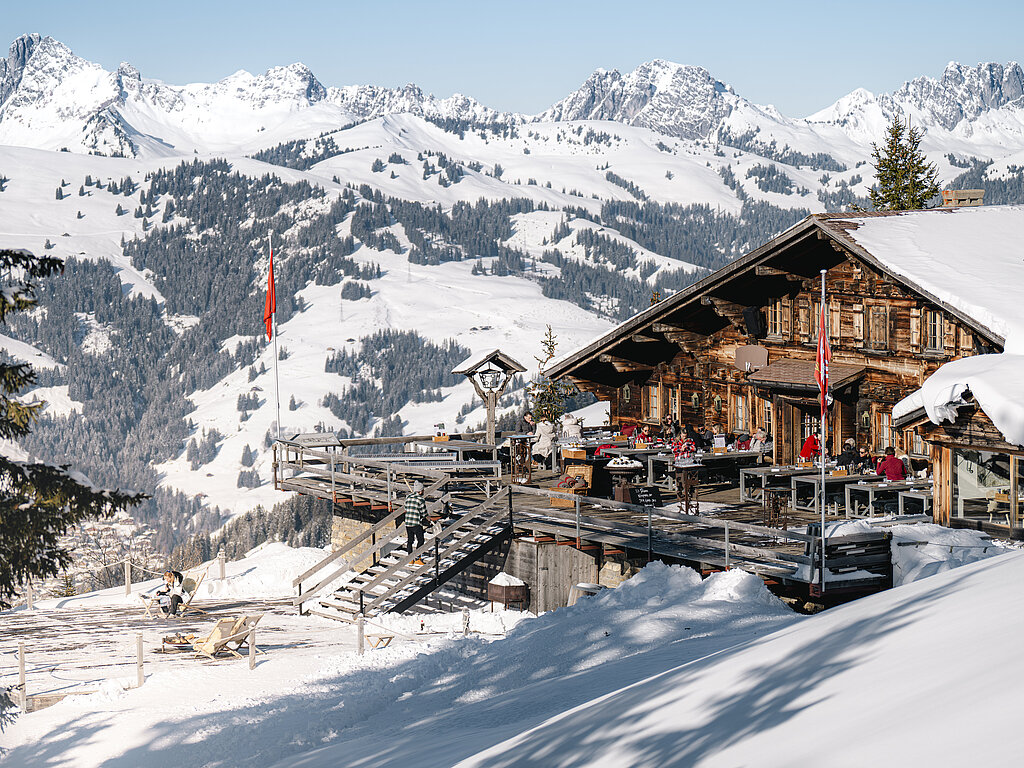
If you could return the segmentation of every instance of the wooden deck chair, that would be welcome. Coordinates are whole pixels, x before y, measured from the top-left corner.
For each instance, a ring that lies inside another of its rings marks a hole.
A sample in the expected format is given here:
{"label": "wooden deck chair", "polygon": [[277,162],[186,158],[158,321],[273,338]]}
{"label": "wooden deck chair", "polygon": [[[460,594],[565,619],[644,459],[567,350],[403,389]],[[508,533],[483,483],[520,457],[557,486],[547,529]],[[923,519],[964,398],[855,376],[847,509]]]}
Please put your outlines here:
{"label": "wooden deck chair", "polygon": [[193,599],[198,592],[200,586],[205,578],[209,568],[209,566],[196,576],[196,572],[192,572],[186,573],[183,580],[181,590],[188,596],[179,607],[177,616],[182,617],[191,612],[204,615],[208,615],[207,611],[191,605]]}
{"label": "wooden deck chair", "polygon": [[195,653],[212,659],[220,652],[228,652],[241,659],[241,655],[227,647],[229,641],[238,639],[238,634],[232,631],[236,623],[235,619],[225,618],[217,621],[209,635],[193,640],[193,648]]}
{"label": "wooden deck chair", "polygon": [[[264,614],[255,614],[253,615],[244,615],[237,619],[231,630],[232,636],[237,636],[238,639],[229,641],[229,646],[232,646],[234,651],[241,652],[248,648],[248,636],[250,624],[258,624]],[[256,654],[266,653],[257,647],[254,649]]]}

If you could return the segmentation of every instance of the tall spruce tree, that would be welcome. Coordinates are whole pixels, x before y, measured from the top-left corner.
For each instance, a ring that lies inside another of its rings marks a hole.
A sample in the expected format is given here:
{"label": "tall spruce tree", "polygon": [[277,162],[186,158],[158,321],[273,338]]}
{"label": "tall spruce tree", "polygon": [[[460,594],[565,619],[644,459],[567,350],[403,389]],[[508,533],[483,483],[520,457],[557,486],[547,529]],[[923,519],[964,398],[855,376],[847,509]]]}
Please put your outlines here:
{"label": "tall spruce tree", "polygon": [[924,133],[896,115],[888,127],[886,140],[882,146],[873,143],[872,156],[876,170],[876,181],[869,193],[869,198],[875,210],[884,211],[911,210],[925,208],[930,200],[940,193],[938,173],[935,163],[929,163],[920,148]]}
{"label": "tall spruce tree", "polygon": [[[90,517],[109,516],[142,500],[145,496],[95,488],[82,476],[63,466],[16,460],[0,453],[0,609],[8,608],[20,585],[32,578],[43,578],[57,575],[70,564],[71,556],[59,540],[71,527]],[[52,257],[36,257],[26,250],[0,250],[0,274],[6,277],[0,291],[0,324],[6,324],[9,315],[29,309],[36,305],[35,282],[63,269],[63,261]],[[1,361],[0,366],[0,438],[16,441],[26,436],[42,404],[24,404],[15,399],[17,393],[36,380],[29,364]]]}

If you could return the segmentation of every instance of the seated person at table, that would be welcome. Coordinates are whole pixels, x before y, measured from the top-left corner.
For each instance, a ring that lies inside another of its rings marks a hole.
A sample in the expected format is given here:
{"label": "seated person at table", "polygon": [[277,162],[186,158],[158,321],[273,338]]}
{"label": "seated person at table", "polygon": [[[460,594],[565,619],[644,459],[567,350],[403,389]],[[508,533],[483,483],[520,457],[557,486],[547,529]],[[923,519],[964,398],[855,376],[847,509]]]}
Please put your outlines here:
{"label": "seated person at table", "polygon": [[555,437],[555,428],[552,422],[545,419],[537,423],[533,443],[532,452],[534,460],[538,463],[542,465],[551,458],[553,451],[553,445]]}
{"label": "seated person at table", "polygon": [[895,452],[894,448],[890,446],[885,449],[885,457],[878,464],[875,472],[879,475],[884,475],[887,481],[901,481],[906,479],[907,475],[903,462],[895,456]]}
{"label": "seated person at table", "polygon": [[530,411],[526,411],[517,423],[515,430],[515,434],[533,434],[535,430],[536,426],[533,415]]}
{"label": "seated person at table", "polygon": [[570,440],[578,440],[582,439],[582,430],[578,419],[570,413],[567,413],[562,416],[561,425],[561,436]]}
{"label": "seated person at table", "polygon": [[864,473],[869,471],[874,468],[875,463],[867,447],[861,446],[858,450],[858,455],[856,460],[854,463],[854,471],[858,473]]}
{"label": "seated person at table", "polygon": [[858,460],[858,452],[856,446],[856,441],[852,438],[848,438],[843,445],[843,449],[837,458],[837,464],[841,467],[848,467],[856,464]]}
{"label": "seated person at table", "polygon": [[807,460],[820,456],[821,451],[819,441],[817,435],[811,434],[805,440],[799,454],[800,459]]}
{"label": "seated person at table", "polygon": [[661,437],[666,440],[673,440],[679,437],[680,433],[679,425],[671,414],[666,414],[661,421]]}
{"label": "seated person at table", "polygon": [[759,451],[765,450],[769,445],[769,437],[763,428],[758,428],[752,436],[749,448],[750,450]]}
{"label": "seated person at table", "polygon": [[643,424],[640,428],[638,432],[634,433],[634,436],[637,442],[642,442],[649,445],[653,442],[653,438],[650,432],[650,428],[647,424]]}
{"label": "seated person at table", "polygon": [[685,427],[684,432],[686,439],[693,442],[695,449],[703,450],[707,447],[707,443],[702,435],[691,425],[687,424]]}

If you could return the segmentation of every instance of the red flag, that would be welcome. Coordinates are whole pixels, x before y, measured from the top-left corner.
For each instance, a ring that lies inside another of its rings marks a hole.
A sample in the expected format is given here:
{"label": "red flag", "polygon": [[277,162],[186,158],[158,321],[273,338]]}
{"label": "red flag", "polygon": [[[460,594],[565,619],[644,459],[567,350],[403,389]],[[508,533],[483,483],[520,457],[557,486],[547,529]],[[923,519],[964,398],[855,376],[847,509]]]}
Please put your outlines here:
{"label": "red flag", "polygon": [[271,248],[270,259],[270,265],[264,315],[264,321],[268,340],[272,339],[273,325],[273,316],[276,311],[276,299],[273,268],[273,254]]}
{"label": "red flag", "polygon": [[815,376],[820,392],[821,417],[825,417],[828,403],[828,369],[831,358],[831,353],[827,335],[825,306],[823,301],[819,321],[819,329],[815,367]]}

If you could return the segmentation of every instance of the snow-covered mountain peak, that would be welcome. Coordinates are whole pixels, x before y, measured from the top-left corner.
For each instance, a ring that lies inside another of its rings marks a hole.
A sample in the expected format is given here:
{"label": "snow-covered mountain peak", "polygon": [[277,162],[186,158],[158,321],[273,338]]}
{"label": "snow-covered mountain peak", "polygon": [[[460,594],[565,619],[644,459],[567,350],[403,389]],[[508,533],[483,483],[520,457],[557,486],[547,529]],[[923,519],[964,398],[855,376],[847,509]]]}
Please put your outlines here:
{"label": "snow-covered mountain peak", "polygon": [[920,77],[906,83],[892,95],[893,100],[943,128],[951,130],[962,120],[974,120],[983,113],[1019,103],[1024,92],[1024,72],[1016,62],[1010,62],[1005,65],[994,63],[982,63],[972,67],[964,66],[956,62],[950,62],[939,79]]}
{"label": "snow-covered mountain peak", "polygon": [[656,59],[645,63],[623,76],[618,70],[598,69],[574,92],[539,116],[539,120],[610,120],[648,128],[669,135],[693,139],[708,137],[736,107],[739,100],[732,88],[716,79],[704,68]]}

